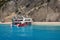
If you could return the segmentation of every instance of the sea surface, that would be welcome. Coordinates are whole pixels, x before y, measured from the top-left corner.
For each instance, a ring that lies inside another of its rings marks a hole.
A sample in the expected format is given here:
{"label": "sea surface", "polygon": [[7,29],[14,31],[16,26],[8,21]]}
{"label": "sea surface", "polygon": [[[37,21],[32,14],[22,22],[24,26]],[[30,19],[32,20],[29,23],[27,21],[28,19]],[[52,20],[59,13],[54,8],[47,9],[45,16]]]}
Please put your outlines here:
{"label": "sea surface", "polygon": [[50,26],[42,25],[34,25],[22,27],[15,27],[17,26],[11,27],[10,25],[6,24],[0,24],[0,40],[60,40],[60,26],[56,26],[48,25]]}

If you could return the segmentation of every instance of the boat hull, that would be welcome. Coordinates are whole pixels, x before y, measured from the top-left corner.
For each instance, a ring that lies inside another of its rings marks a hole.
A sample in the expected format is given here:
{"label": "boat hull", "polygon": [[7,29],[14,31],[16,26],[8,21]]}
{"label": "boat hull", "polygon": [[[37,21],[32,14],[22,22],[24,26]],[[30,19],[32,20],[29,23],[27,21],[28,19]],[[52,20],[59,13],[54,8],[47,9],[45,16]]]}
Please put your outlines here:
{"label": "boat hull", "polygon": [[26,22],[24,23],[12,23],[12,25],[17,25],[15,26],[21,27],[30,26],[31,24],[31,22]]}

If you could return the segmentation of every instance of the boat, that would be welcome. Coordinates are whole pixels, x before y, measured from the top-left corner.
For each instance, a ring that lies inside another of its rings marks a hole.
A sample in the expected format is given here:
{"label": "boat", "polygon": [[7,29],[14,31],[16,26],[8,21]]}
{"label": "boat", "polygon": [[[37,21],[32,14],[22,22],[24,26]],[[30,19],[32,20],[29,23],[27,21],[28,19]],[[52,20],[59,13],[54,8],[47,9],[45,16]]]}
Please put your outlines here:
{"label": "boat", "polygon": [[12,25],[14,25],[20,27],[28,26],[32,24],[32,18],[21,16],[14,16],[12,19]]}

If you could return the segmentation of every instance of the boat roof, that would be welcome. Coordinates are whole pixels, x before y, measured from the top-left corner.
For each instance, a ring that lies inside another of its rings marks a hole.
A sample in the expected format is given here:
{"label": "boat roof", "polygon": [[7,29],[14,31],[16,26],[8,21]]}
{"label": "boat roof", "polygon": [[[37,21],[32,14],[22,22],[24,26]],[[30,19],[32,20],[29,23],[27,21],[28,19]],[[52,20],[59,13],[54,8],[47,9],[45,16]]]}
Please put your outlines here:
{"label": "boat roof", "polygon": [[18,18],[18,20],[26,18],[24,19],[33,19],[31,18],[22,16],[18,15],[20,16],[14,16],[12,19],[16,20],[15,19],[17,20]]}

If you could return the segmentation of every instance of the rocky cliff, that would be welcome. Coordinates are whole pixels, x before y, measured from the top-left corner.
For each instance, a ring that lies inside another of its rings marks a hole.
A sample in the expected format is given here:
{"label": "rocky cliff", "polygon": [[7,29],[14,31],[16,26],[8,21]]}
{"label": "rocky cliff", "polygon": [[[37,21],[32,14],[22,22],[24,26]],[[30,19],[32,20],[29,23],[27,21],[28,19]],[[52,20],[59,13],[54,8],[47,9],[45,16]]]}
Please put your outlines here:
{"label": "rocky cliff", "polygon": [[[27,16],[27,17],[31,17],[33,19],[33,21],[37,21],[37,22],[60,22],[60,0],[10,0],[5,2],[3,5],[0,5],[0,20],[5,20],[5,21],[9,19],[10,22],[13,16],[19,14],[19,15]],[[13,15],[11,18],[11,15]],[[6,18],[6,17],[9,17],[9,18]],[[13,14],[15,14],[13,15]],[[1,4],[1,3],[0,3]],[[10,16],[10,17],[9,16]]]}

